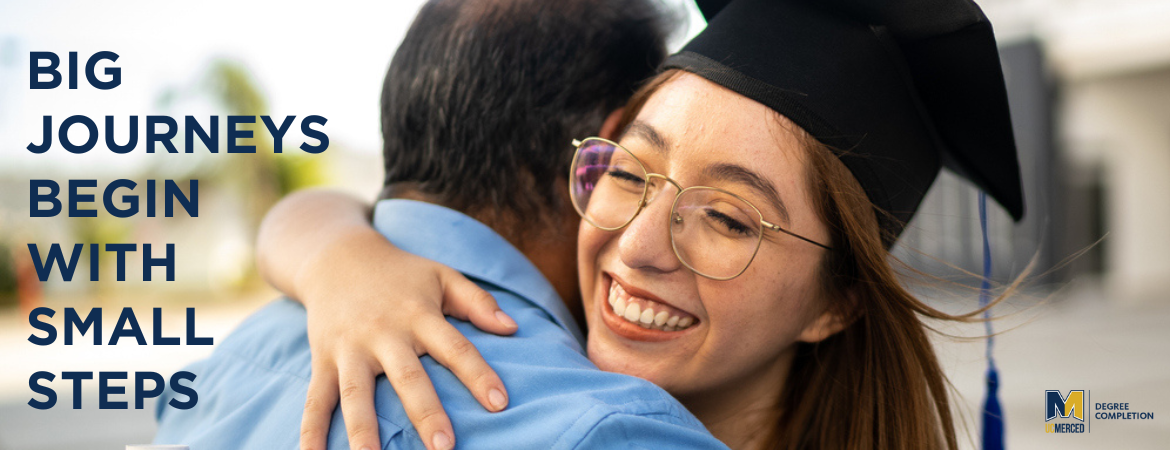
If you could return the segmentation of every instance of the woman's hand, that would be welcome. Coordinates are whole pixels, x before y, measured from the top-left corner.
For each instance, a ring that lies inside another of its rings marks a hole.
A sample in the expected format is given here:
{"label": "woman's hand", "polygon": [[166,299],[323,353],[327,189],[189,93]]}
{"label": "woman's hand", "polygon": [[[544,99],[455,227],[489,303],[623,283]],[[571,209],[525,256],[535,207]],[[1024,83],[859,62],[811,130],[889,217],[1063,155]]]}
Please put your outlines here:
{"label": "woman's hand", "polygon": [[[472,322],[486,331],[511,335],[517,327],[501,310],[490,295],[450,268],[396,249],[393,258],[365,250],[360,255],[337,255],[321,259],[324,266],[302,281],[320,278],[321,282],[305,282],[302,289],[309,309],[308,333],[312,354],[312,373],[302,425],[302,448],[317,448],[325,442],[332,414],[339,398],[352,448],[380,448],[373,398],[375,376],[385,373],[425,444],[432,450],[453,448],[454,440],[452,426],[418,357],[426,353],[451,370],[489,411],[501,411],[508,403],[503,383],[470,342],[446,320],[443,313]],[[339,270],[371,257],[385,261],[361,270]],[[439,305],[444,298],[451,299],[446,310]],[[366,245],[341,244],[357,250]],[[461,305],[458,299],[472,300]]]}
{"label": "woman's hand", "polygon": [[261,271],[275,286],[303,303],[308,311],[308,336],[312,354],[312,371],[301,428],[301,449],[324,449],[333,412],[340,399],[351,449],[381,449],[374,401],[375,378],[385,372],[425,445],[432,450],[453,448],[453,428],[418,357],[427,353],[452,371],[488,411],[499,411],[507,406],[507,393],[501,381],[470,342],[445,319],[444,314],[469,321],[484,331],[508,336],[517,330],[515,322],[499,309],[492,296],[451,268],[395,248],[366,222],[364,204],[340,193],[310,192],[291,195],[271,210],[261,228],[259,248]]}

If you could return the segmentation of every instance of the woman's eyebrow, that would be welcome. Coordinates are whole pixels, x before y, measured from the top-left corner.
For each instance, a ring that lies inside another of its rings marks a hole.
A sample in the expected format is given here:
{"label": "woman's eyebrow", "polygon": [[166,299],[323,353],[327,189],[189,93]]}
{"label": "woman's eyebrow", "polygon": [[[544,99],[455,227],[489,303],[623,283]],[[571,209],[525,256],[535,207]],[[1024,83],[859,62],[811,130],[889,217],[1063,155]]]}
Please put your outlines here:
{"label": "woman's eyebrow", "polygon": [[[790,225],[790,217],[784,202],[775,187],[761,176],[754,172],[742,166],[734,164],[718,164],[707,167],[704,171],[706,176],[717,180],[744,185],[757,191],[762,194],[779,214],[782,222],[786,225]],[[664,153],[669,151],[669,143],[654,127],[647,123],[635,120],[626,128],[625,135],[631,137],[639,138],[647,142],[656,150]]]}
{"label": "woman's eyebrow", "polygon": [[656,150],[660,152],[667,152],[670,148],[667,140],[652,126],[644,122],[635,120],[627,128],[625,133],[627,136],[640,138],[648,142]]}
{"label": "woman's eyebrow", "polygon": [[734,164],[716,164],[707,167],[704,171],[705,175],[711,178],[723,181],[745,185],[757,191],[766,197],[766,198],[778,212],[781,217],[781,221],[786,225],[790,225],[790,219],[787,209],[778,192],[771,183],[756,173],[742,166]]}

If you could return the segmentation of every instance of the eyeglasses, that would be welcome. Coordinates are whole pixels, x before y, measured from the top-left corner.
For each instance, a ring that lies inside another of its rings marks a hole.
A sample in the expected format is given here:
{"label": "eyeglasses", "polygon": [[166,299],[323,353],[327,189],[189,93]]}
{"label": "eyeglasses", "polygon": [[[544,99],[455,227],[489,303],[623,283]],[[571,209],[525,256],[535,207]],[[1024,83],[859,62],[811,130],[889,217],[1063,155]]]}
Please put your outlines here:
{"label": "eyeglasses", "polygon": [[764,220],[758,208],[745,199],[731,192],[713,187],[695,186],[684,189],[675,181],[663,175],[648,172],[642,162],[621,145],[602,138],[592,137],[582,141],[574,140],[573,145],[577,147],[570,172],[570,193],[573,205],[582,218],[594,227],[608,231],[616,231],[628,225],[652,201],[651,186],[658,180],[666,181],[678,189],[669,216],[672,248],[680,261],[696,274],[715,280],[730,280],[744,273],[758,252],[764,231],[769,230],[786,234],[828,250],[830,247],[797,234]]}

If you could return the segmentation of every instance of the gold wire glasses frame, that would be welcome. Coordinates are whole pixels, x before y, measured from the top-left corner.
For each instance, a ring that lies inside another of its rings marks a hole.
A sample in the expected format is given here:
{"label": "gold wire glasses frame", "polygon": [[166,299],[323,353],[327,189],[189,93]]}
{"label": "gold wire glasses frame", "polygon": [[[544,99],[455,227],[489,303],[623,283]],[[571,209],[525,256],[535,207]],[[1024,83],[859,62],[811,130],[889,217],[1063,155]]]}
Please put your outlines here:
{"label": "gold wire glasses frame", "polygon": [[[572,140],[576,150],[570,172],[569,182],[573,206],[582,218],[596,228],[607,231],[616,231],[630,224],[648,204],[647,196],[650,191],[650,179],[660,179],[668,182],[676,188],[677,192],[671,207],[670,221],[682,224],[682,217],[677,211],[679,200],[686,193],[697,190],[710,190],[731,196],[750,207],[759,219],[759,229],[751,256],[738,272],[730,276],[716,276],[705,273],[694,267],[680,252],[673,232],[671,232],[671,240],[672,248],[679,261],[696,274],[710,279],[722,281],[733,279],[744,273],[754,259],[761,245],[764,229],[786,234],[827,250],[833,250],[828,246],[790,231],[776,224],[763,220],[763,214],[751,202],[736,194],[719,188],[703,186],[694,186],[683,189],[677,182],[662,174],[650,173],[639,159],[621,145],[607,139],[596,137],[591,137],[583,140]],[[575,189],[577,164],[584,144],[591,141],[600,142],[626,153],[632,160],[636,161],[642,172],[646,174],[646,178],[637,208],[625,222],[615,227],[606,227],[597,223],[586,214]]]}

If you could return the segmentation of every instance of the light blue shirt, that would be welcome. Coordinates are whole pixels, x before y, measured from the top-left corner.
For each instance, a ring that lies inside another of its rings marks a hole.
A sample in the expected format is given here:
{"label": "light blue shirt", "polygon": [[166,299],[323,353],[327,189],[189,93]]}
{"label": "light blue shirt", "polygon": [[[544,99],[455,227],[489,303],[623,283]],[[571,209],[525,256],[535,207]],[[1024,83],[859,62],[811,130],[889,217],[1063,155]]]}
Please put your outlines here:
{"label": "light blue shirt", "polygon": [[[488,227],[459,212],[436,205],[408,200],[388,200],[377,203],[373,225],[398,247],[457,269],[496,297],[499,306],[518,322],[519,331],[509,338],[482,332],[467,322],[449,319],[476,347],[502,379],[509,393],[509,408],[496,414],[486,411],[452,373],[427,356],[421,359],[454,426],[458,449],[599,449],[726,448],[668,393],[643,379],[599,370],[585,356],[582,337],[565,305],[542,274],[514,247]],[[257,311],[217,346],[212,356],[185,369],[197,375],[191,386],[199,393],[198,405],[187,411],[166,406],[173,393],[168,390],[159,400],[156,444],[187,444],[192,449],[296,449],[310,372],[310,357],[304,308],[290,300],[278,300]],[[424,449],[422,442],[385,377],[377,378],[375,399],[380,435],[384,449]],[[330,449],[349,448],[340,408],[334,414],[329,436]]]}

